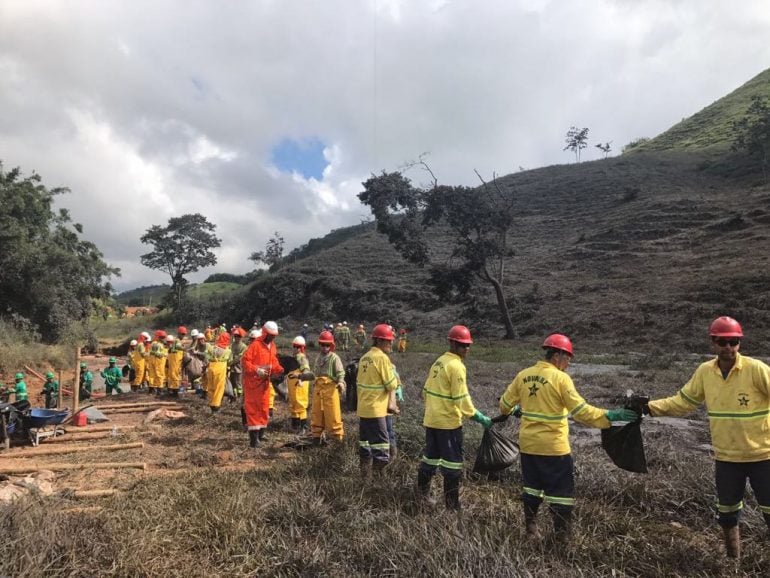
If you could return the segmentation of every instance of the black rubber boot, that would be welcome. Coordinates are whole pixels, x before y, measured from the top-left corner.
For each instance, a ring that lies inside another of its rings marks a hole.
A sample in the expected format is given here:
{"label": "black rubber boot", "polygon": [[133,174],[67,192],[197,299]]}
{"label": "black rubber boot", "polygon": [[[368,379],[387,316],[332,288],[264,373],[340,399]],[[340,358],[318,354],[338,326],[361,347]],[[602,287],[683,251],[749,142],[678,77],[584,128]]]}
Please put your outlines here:
{"label": "black rubber boot", "polygon": [[536,518],[539,507],[539,503],[533,503],[528,501],[524,501],[523,506],[525,522],[525,531],[528,538],[535,541],[540,541],[542,537],[537,525]]}
{"label": "black rubber boot", "polygon": [[308,429],[308,424],[307,419],[300,419],[299,421],[300,425],[298,433],[300,434],[298,435],[304,435],[307,433]]}
{"label": "black rubber boot", "polygon": [[432,475],[418,468],[417,488],[421,504],[430,507],[434,507],[436,504],[436,500],[430,496],[431,488]]}
{"label": "black rubber boot", "polygon": [[266,433],[266,428],[262,428],[258,430],[256,430],[258,433],[258,439],[261,441],[265,441],[267,438],[265,431]]}
{"label": "black rubber boot", "polygon": [[293,433],[299,433],[301,419],[292,417],[291,420],[291,428]]}
{"label": "black rubber boot", "polygon": [[252,448],[257,448],[259,445],[258,431],[256,430],[249,430],[248,433],[249,434],[250,446]]}
{"label": "black rubber boot", "polygon": [[571,524],[572,510],[565,508],[559,508],[557,509],[552,509],[552,515],[554,527],[554,538],[560,542],[568,542],[571,536]]}
{"label": "black rubber boot", "polygon": [[398,456],[398,449],[396,445],[392,443],[389,447],[389,456],[391,461],[395,460]]}
{"label": "black rubber boot", "polygon": [[460,480],[460,476],[452,477],[446,477],[445,475],[443,485],[444,489],[445,505],[448,510],[460,511],[461,507],[459,498]]}

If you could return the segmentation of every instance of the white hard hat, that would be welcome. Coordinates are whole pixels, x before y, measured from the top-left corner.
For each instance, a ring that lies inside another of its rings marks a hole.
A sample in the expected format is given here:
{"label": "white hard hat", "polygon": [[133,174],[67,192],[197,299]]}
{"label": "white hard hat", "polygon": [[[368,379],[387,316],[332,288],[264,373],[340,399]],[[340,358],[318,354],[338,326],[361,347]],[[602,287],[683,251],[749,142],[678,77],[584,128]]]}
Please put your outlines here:
{"label": "white hard hat", "polygon": [[343,321],[343,325],[347,325],[348,322],[347,321]]}
{"label": "white hard hat", "polygon": [[131,340],[130,342],[130,346],[137,346],[138,344],[137,340]]}
{"label": "white hard hat", "polygon": [[259,329],[254,329],[256,330],[251,330],[249,333],[249,337],[253,339],[255,339],[261,337],[262,331]]}
{"label": "white hard hat", "polygon": [[142,336],[149,340],[150,338],[151,340],[151,335],[147,332],[146,331],[141,333]]}
{"label": "white hard hat", "polygon": [[308,324],[306,323],[302,325],[304,326],[302,327],[308,327]]}
{"label": "white hard hat", "polygon": [[277,324],[273,321],[267,321],[263,326],[262,330],[268,334],[273,335],[275,336],[278,335],[278,328]]}
{"label": "white hard hat", "polygon": [[306,344],[304,337],[300,336],[296,336],[293,341],[292,344],[293,345],[303,346],[303,348]]}
{"label": "white hard hat", "polygon": [[194,338],[198,336],[199,335],[199,331],[196,329],[192,329],[190,334],[191,338]]}
{"label": "white hard hat", "polygon": [[169,342],[173,342],[175,341],[175,337],[172,335],[168,335],[165,339],[165,341]]}

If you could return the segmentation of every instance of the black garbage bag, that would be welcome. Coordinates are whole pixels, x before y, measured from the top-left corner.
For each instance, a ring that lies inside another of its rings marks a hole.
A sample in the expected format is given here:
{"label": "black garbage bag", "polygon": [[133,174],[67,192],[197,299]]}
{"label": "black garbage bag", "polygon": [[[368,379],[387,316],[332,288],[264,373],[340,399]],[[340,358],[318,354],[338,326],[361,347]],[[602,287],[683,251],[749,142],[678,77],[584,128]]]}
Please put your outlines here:
{"label": "black garbage bag", "polygon": [[514,464],[518,458],[519,454],[519,448],[517,443],[503,433],[498,431],[493,427],[484,431],[481,443],[477,452],[476,458],[473,469],[474,473],[485,473],[499,471],[507,468]]}
{"label": "black garbage bag", "polygon": [[287,374],[298,369],[299,369],[299,364],[294,356],[288,355],[278,355],[277,357],[280,364],[284,369],[284,374]]}
{"label": "black garbage bag", "polygon": [[346,396],[343,409],[347,411],[357,411],[357,373],[358,371],[359,359],[356,359],[348,364],[345,368]]}
{"label": "black garbage bag", "polygon": [[641,419],[622,426],[614,426],[601,430],[602,446],[615,465],[624,470],[637,473],[648,473],[641,431]]}

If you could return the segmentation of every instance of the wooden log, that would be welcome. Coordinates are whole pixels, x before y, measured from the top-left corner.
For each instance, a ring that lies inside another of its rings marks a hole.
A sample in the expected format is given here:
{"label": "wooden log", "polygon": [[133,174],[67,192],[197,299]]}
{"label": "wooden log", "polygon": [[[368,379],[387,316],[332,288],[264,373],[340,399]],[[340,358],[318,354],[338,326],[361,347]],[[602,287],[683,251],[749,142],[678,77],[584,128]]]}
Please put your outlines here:
{"label": "wooden log", "polygon": [[104,497],[113,496],[119,494],[119,490],[115,489],[102,489],[100,490],[73,490],[62,492],[69,496],[71,496],[78,499],[82,499],[94,497]]}
{"label": "wooden log", "polygon": [[122,430],[134,429],[138,427],[137,425],[91,425],[82,427],[68,426],[64,429],[68,433],[80,433],[103,432],[109,432],[116,428],[119,433]]}
{"label": "wooden log", "polygon": [[153,402],[131,402],[127,403],[101,404],[96,405],[97,409],[102,410],[129,408],[149,407],[166,406],[175,406],[180,405],[179,402],[168,402],[157,401]]}
{"label": "wooden log", "polygon": [[144,442],[129,442],[131,443],[107,445],[96,445],[64,447],[38,448],[22,451],[7,454],[3,454],[2,458],[24,458],[48,455],[54,455],[92,451],[116,451],[124,449],[132,449],[144,447]]}
{"label": "wooden log", "polygon": [[92,513],[94,514],[99,513],[103,510],[101,506],[82,506],[80,507],[76,507],[59,510],[60,513],[65,514],[75,514]]}
{"label": "wooden log", "polygon": [[76,434],[68,434],[60,436],[44,438],[41,442],[42,445],[46,445],[54,443],[63,443],[85,441],[97,439],[106,439],[112,437],[112,433],[108,431],[99,432]]}
{"label": "wooden log", "polygon": [[23,365],[24,369],[29,373],[33,375],[44,382],[46,381],[45,377],[27,365]]}
{"label": "wooden log", "polygon": [[44,464],[28,464],[0,465],[0,473],[5,474],[12,474],[29,473],[44,470],[57,471],[76,470],[99,469],[136,469],[147,470],[147,464],[142,462],[95,462],[91,463],[71,464],[64,463],[58,464],[54,463]]}
{"label": "wooden log", "polygon": [[176,411],[185,409],[185,407],[180,405],[174,406],[152,407],[127,408],[125,409],[109,409],[101,411],[106,415],[110,415],[129,413],[144,413],[153,411],[157,409],[165,409],[172,410]]}
{"label": "wooden log", "polygon": [[79,406],[79,395],[80,373],[80,366],[81,352],[79,344],[76,348],[75,375],[73,386],[72,399],[72,412],[73,416],[78,410]]}

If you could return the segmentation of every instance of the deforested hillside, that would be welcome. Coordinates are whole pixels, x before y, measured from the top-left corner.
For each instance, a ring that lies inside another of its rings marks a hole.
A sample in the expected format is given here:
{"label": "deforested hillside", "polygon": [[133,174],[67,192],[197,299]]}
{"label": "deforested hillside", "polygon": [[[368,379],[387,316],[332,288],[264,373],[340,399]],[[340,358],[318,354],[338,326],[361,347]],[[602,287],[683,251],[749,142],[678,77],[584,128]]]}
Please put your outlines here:
{"label": "deforested hillside", "polygon": [[[518,215],[513,229],[515,253],[508,266],[507,290],[517,331],[524,338],[557,329],[566,331],[585,342],[608,348],[657,344],[700,345],[702,327],[716,314],[727,313],[746,320],[754,335],[770,337],[770,316],[765,309],[770,276],[764,271],[770,247],[768,235],[770,189],[754,185],[756,174],[739,179],[713,168],[728,162],[697,153],[661,152],[636,154],[580,164],[555,166],[513,174],[499,179],[500,188],[514,197]],[[371,223],[338,243],[309,252],[254,284],[244,300],[231,306],[231,312],[243,318],[271,316],[302,319],[364,321],[388,320],[424,331],[439,331],[459,319],[492,338],[502,332],[490,291],[481,285],[470,301],[462,304],[439,301],[431,292],[425,271],[405,262]],[[439,233],[430,239],[434,250],[441,252],[450,240]]]}

